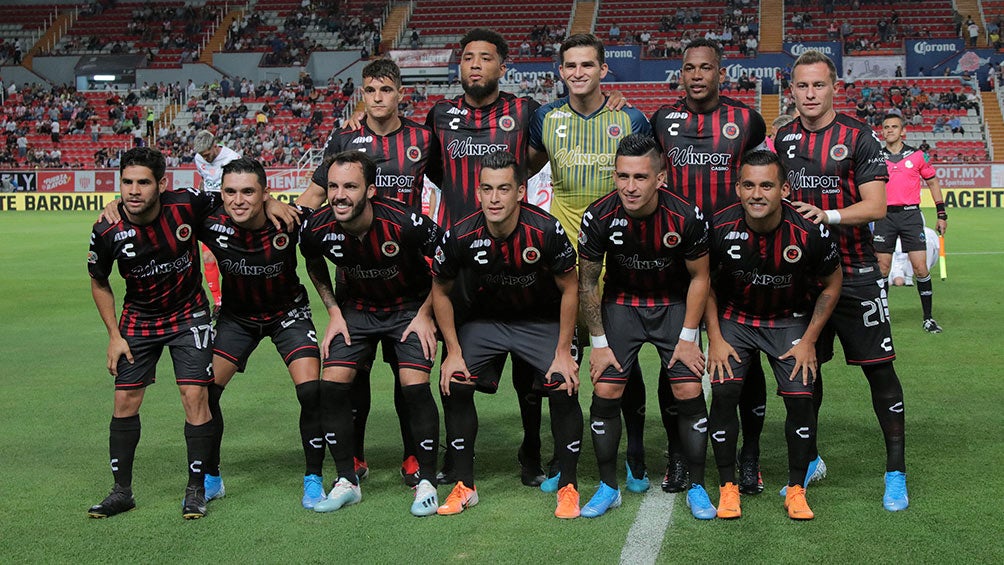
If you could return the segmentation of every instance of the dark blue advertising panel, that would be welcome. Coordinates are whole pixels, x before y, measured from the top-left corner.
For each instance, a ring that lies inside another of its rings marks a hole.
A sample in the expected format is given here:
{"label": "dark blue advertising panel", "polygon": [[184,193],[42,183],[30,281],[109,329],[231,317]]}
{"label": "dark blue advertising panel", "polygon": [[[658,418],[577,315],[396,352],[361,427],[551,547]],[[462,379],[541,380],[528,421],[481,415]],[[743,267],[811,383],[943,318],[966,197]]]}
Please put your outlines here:
{"label": "dark blue advertising panel", "polygon": [[960,39],[923,39],[919,40],[908,40],[904,41],[907,66],[906,71],[907,76],[931,76],[943,74],[945,63],[950,59],[958,57],[965,51],[964,41]]}
{"label": "dark blue advertising panel", "polygon": [[842,44],[838,42],[785,42],[783,45],[783,51],[792,57],[796,58],[806,51],[813,50],[820,52],[833,60],[838,70],[843,69],[842,59],[843,55],[842,48]]}

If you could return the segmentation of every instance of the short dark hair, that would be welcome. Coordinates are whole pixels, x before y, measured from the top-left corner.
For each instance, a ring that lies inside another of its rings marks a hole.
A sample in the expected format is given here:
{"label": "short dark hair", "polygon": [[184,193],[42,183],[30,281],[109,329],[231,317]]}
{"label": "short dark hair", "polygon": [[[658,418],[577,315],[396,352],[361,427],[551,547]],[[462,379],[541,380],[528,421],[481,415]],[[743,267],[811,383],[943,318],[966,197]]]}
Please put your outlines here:
{"label": "short dark hair", "polygon": [[512,169],[517,183],[522,183],[519,172],[519,168],[514,154],[506,150],[496,150],[482,156],[480,160],[481,170],[488,169],[499,170],[508,168]]}
{"label": "short dark hair", "polygon": [[787,177],[787,168],[780,159],[777,153],[770,151],[769,150],[753,150],[746,153],[741,157],[740,170],[744,166],[766,166],[775,165],[778,170],[778,178],[783,185]]}
{"label": "short dark hair", "polygon": [[263,190],[267,188],[267,179],[266,172],[262,164],[256,160],[246,157],[242,157],[229,162],[222,167],[222,175],[247,173],[254,174],[257,178]]}
{"label": "short dark hair", "polygon": [[651,156],[654,163],[656,163],[656,171],[661,171],[663,167],[663,161],[660,148],[654,137],[647,134],[635,133],[627,136],[620,141],[615,155],[615,159],[622,156],[631,157]]}
{"label": "short dark hair", "polygon": [[897,119],[902,123],[900,124],[905,124],[906,122],[902,115],[895,113],[886,113],[882,118],[882,123],[889,119]]}
{"label": "short dark hair", "polygon": [[821,52],[814,50],[808,50],[801,54],[792,65],[792,77],[794,77],[795,69],[799,66],[823,63],[828,67],[830,76],[831,82],[835,84],[837,79],[837,72],[835,64],[831,58]]}
{"label": "short dark hair", "polygon": [[493,44],[496,48],[501,62],[505,62],[508,57],[508,46],[507,42],[501,34],[493,30],[486,28],[475,28],[470,30],[464,35],[460,41],[461,52],[465,49],[468,44],[475,41],[483,41]]}
{"label": "short dark hair", "polygon": [[158,183],[163,179],[166,171],[166,161],[164,156],[159,150],[148,147],[135,147],[125,152],[120,159],[120,175],[128,166],[140,166],[148,168],[152,171],[155,179]]}
{"label": "short dark hair", "polygon": [[574,34],[563,41],[559,50],[559,62],[563,63],[565,52],[571,48],[582,47],[590,47],[594,48],[597,54],[598,63],[602,66],[605,62],[605,52],[603,42],[593,34]]}
{"label": "short dark hair", "polygon": [[362,168],[363,173],[366,186],[375,185],[376,181],[376,166],[373,160],[366,154],[362,152],[354,150],[345,151],[326,157],[322,162],[321,167],[325,172],[325,178],[332,165],[336,164],[341,165],[352,163],[358,163]]}
{"label": "short dark hair", "polygon": [[685,57],[686,52],[694,48],[705,47],[712,49],[715,54],[719,66],[720,68],[724,56],[724,52],[721,44],[715,41],[704,38],[697,38],[692,41],[684,48],[683,53]]}
{"label": "short dark hair", "polygon": [[393,60],[387,59],[378,59],[371,62],[364,67],[362,71],[362,77],[364,80],[368,78],[382,79],[383,78],[390,79],[399,88],[402,84],[401,74],[399,66]]}

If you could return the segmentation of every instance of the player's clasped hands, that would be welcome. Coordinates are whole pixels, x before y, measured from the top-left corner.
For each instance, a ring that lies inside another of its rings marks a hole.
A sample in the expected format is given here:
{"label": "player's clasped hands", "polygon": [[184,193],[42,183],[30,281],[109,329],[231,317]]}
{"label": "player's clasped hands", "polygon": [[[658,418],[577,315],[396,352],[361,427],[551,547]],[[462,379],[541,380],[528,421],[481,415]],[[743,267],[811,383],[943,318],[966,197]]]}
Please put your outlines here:
{"label": "player's clasped hands", "polygon": [[681,339],[676,346],[667,368],[672,368],[677,361],[681,362],[696,375],[703,375],[705,368],[705,358],[697,342]]}
{"label": "player's clasped hands", "polygon": [[815,347],[815,343],[800,340],[783,355],[778,358],[782,360],[790,358],[794,358],[795,362],[794,368],[791,375],[789,376],[789,380],[795,380],[801,372],[802,384],[807,385],[816,381],[818,364]]}
{"label": "player's clasped hands", "polygon": [[734,348],[726,341],[722,339],[718,340],[713,339],[709,339],[709,345],[707,359],[707,367],[711,383],[724,383],[727,375],[730,379],[734,377],[733,370],[729,360],[731,358],[735,359],[736,363],[740,361],[740,357]]}

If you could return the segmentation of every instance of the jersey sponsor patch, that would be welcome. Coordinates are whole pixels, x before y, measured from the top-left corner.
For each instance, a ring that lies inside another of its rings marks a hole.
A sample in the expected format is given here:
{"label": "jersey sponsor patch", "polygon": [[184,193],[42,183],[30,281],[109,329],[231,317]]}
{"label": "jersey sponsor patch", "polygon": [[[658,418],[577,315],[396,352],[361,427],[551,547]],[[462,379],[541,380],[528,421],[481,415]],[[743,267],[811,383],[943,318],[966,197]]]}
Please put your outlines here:
{"label": "jersey sponsor patch", "polygon": [[533,264],[539,261],[541,256],[540,251],[535,247],[531,246],[523,250],[522,257],[525,262],[529,264]]}
{"label": "jersey sponsor patch", "polygon": [[663,237],[663,244],[668,248],[674,248],[678,246],[681,241],[681,237],[679,233],[675,232],[667,232]]}
{"label": "jersey sponsor patch", "polygon": [[415,162],[419,161],[422,157],[422,152],[420,148],[414,145],[410,146],[406,149],[406,156],[410,161]]}
{"label": "jersey sponsor patch", "polygon": [[289,245],[290,239],[288,235],[284,233],[281,233],[276,235],[273,239],[273,247],[278,250],[283,250]]}
{"label": "jersey sponsor patch", "polygon": [[622,128],[616,124],[612,124],[608,126],[607,131],[608,136],[615,139],[620,137],[623,132]]}

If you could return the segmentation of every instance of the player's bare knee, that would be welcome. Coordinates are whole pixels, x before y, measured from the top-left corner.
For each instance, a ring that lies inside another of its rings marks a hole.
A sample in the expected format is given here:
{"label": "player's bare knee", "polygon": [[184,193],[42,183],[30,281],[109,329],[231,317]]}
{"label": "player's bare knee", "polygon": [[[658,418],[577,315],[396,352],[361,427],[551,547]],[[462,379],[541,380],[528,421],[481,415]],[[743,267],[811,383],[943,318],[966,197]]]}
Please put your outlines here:
{"label": "player's bare knee", "polygon": [[624,385],[599,382],[594,385],[594,395],[600,398],[607,399],[620,399],[623,395]]}
{"label": "player's bare knee", "polygon": [[321,378],[325,381],[339,383],[345,383],[349,384],[353,382],[357,373],[356,369],[342,366],[330,366],[324,368]]}
{"label": "player's bare knee", "polygon": [[195,385],[181,385],[179,389],[186,416],[186,421],[193,425],[202,425],[210,420],[211,416],[208,404],[208,392],[207,387]]}
{"label": "player's bare knee", "polygon": [[308,382],[320,380],[320,362],[318,358],[305,357],[294,360],[288,367],[289,372],[294,385],[299,385]]}
{"label": "player's bare knee", "polygon": [[679,400],[687,400],[695,398],[702,395],[702,386],[700,382],[684,382],[682,383],[673,383],[672,386],[673,396]]}
{"label": "player's bare knee", "polygon": [[138,414],[143,400],[145,389],[140,389],[136,390],[119,390],[115,391],[113,414],[115,418],[124,418],[134,416]]}
{"label": "player's bare knee", "polygon": [[428,384],[430,380],[430,373],[414,369],[400,369],[400,384],[403,386],[419,385]]}

